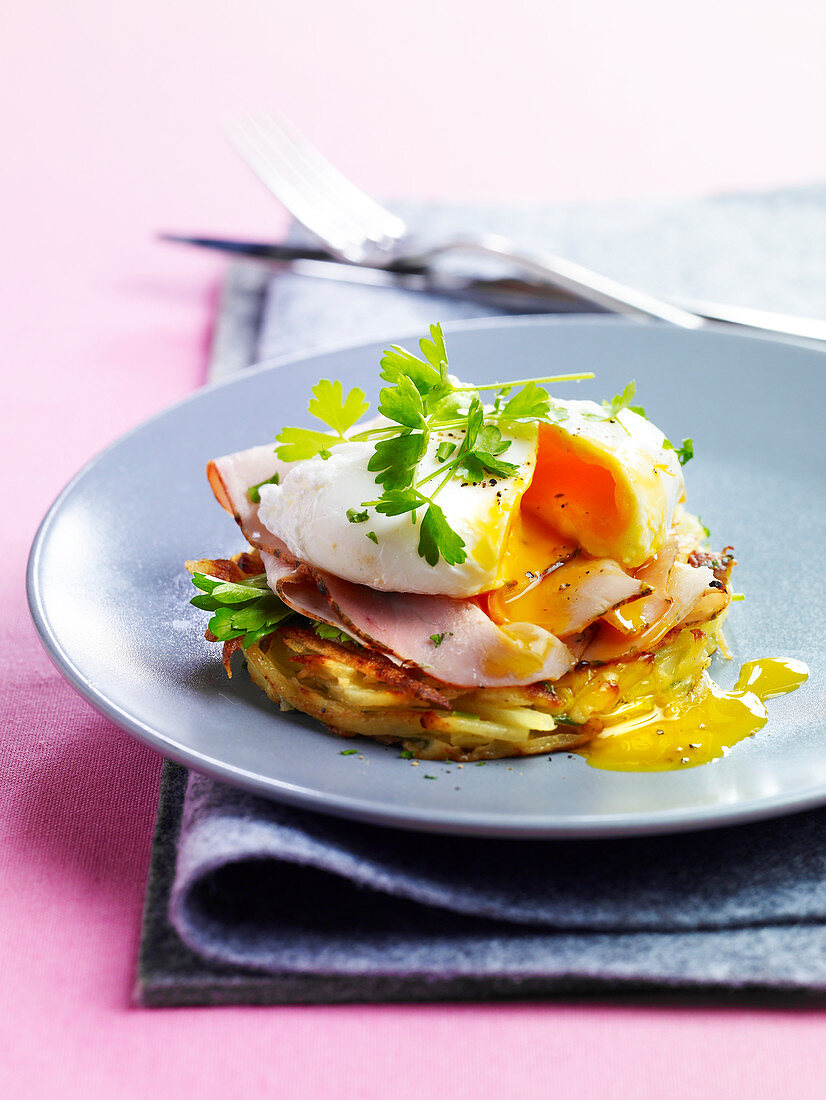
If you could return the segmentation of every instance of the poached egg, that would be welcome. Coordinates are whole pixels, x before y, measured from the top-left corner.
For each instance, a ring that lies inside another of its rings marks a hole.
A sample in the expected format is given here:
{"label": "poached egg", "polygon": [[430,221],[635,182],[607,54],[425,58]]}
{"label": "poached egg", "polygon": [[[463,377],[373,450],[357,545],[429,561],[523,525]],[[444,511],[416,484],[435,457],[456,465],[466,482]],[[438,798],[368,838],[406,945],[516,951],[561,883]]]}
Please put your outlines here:
{"label": "poached egg", "polygon": [[[506,478],[488,476],[476,484],[456,475],[443,486],[436,499],[451,527],[465,540],[466,561],[451,566],[442,559],[432,567],[417,552],[421,515],[383,516],[369,508],[366,522],[350,522],[347,511],[362,512],[364,504],[382,493],[367,465],[374,448],[369,442],[348,442],[333,447],[327,460],[319,457],[283,465],[280,484],[261,486],[259,514],[262,523],[300,559],[344,579],[385,591],[469,597],[503,588],[531,587],[553,566],[578,554],[612,560],[631,571],[652,558],[667,541],[675,508],[685,493],[680,463],[674,451],[665,447],[665,435],[645,418],[626,409],[608,421],[603,408],[592,401],[556,401],[568,414],[560,423],[513,424],[501,434],[511,445],[502,457],[517,466],[517,472]],[[432,431],[428,450],[419,467],[419,479],[440,469],[437,450],[441,442],[461,443],[462,431]]]}

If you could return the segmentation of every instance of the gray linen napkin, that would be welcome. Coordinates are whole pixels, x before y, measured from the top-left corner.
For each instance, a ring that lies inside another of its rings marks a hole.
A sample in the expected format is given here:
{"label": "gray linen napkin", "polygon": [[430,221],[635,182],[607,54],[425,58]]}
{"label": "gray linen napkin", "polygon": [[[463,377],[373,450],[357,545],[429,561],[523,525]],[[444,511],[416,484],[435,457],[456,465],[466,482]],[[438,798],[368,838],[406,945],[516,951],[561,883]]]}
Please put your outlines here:
{"label": "gray linen napkin", "polygon": [[[146,1004],[465,998],[642,989],[784,990],[810,994],[826,988],[826,813],[815,812],[747,827],[675,837],[567,843],[498,841],[408,834],[306,813],[254,797],[168,764],[165,771],[144,925],[137,996]],[[721,197],[702,201],[520,209],[404,206],[403,214],[435,234],[483,227],[562,254],[651,291],[826,317],[826,186],[770,194]],[[214,344],[214,376],[293,350],[423,331],[431,321],[487,315],[483,307],[398,291],[315,281],[289,273],[271,277],[256,268],[234,268],[228,278]]]}

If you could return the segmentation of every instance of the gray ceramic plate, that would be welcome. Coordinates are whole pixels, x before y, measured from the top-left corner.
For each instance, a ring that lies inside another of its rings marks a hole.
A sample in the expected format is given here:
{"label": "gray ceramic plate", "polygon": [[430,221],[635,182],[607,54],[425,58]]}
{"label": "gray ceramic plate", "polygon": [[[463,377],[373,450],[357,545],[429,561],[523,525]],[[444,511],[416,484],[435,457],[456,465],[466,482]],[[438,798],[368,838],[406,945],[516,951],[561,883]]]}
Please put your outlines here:
{"label": "gray ceramic plate", "polygon": [[826,525],[823,410],[826,406],[826,357],[818,351],[731,334],[697,333],[608,319],[520,318],[455,326],[448,335],[452,370],[476,382],[593,369],[597,381],[560,387],[559,396],[611,396],[633,377],[649,416],[673,439],[693,436],[697,457],[687,468],[689,503],[711,528],[714,542],[737,547],[737,587],[748,595],[729,618],[734,661],[716,663],[717,680],[731,687],[741,661],[760,656],[792,656],[808,662],[812,677],[797,693],[771,701],[769,726],[721,760],[682,772],[633,774],[593,770],[581,758],[562,755],[474,766],[410,765],[396,749],[359,740],[360,754],[342,756],[342,742],[300,715],[279,713],[242,673],[227,681],[216,648],[202,639],[206,616],[188,605],[192,590],[182,564],[185,558],[228,555],[241,549],[236,526],[214,501],[203,474],[208,458],[270,440],[284,423],[305,423],[309,387],[320,377],[340,378],[376,396],[378,345],[275,363],[195,394],[112,445],[81,472],[54,503],[37,536],[30,559],[29,590],[32,612],[44,643],[63,674],[99,710],[163,754],[217,778],[307,808],[404,828],[503,836],[569,837],[663,832],[713,826],[786,813],[826,802],[826,664],[823,644]]}

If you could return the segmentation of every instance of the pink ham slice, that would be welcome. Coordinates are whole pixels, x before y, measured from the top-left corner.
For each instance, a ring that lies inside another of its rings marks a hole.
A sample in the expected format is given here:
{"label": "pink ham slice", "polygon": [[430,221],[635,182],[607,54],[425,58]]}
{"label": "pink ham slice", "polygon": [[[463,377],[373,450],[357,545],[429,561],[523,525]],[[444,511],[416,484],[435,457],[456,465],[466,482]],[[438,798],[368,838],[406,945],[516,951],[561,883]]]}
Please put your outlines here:
{"label": "pink ham slice", "polygon": [[[616,562],[603,558],[587,558],[577,555],[542,576],[530,587],[508,599],[508,588],[501,589],[491,601],[493,618],[500,622],[529,617],[559,637],[580,634],[592,623],[613,608],[635,598],[648,589],[644,582],[626,574]],[[504,613],[500,619],[500,607]]]}
{"label": "pink ham slice", "polygon": [[685,627],[706,623],[711,621],[723,612],[728,606],[731,598],[729,592],[724,589],[709,587],[704,592],[693,608],[691,612],[681,625]]}
{"label": "pink ham slice", "polygon": [[635,572],[635,577],[649,587],[651,591],[645,596],[630,602],[621,609],[605,616],[606,621],[613,627],[625,634],[633,634],[639,630],[639,623],[649,628],[662,619],[668,610],[672,601],[666,591],[671,571],[676,559],[678,546],[676,538],[671,538],[649,563]]}
{"label": "pink ham slice", "polygon": [[475,602],[440,596],[380,592],[336,577],[304,565],[294,565],[269,553],[262,554],[271,588],[295,611],[336,627],[408,665],[413,665],[444,683],[470,688],[520,686],[559,678],[574,665],[574,656],[556,636],[529,624],[511,624],[506,630],[496,625]]}
{"label": "pink ham slice", "polygon": [[669,602],[664,615],[656,622],[641,633],[625,637],[614,633],[601,632],[584,653],[583,658],[586,662],[601,663],[628,657],[641,652],[651,652],[672,629],[689,621],[697,621],[691,614],[703,599],[711,584],[715,580],[712,570],[705,566],[697,568],[681,563],[672,565],[665,592]]}
{"label": "pink ham slice", "polygon": [[249,500],[248,488],[271,478],[282,466],[276,458],[272,444],[267,444],[210,461],[207,466],[207,477],[217,500],[225,510],[232,514],[250,545],[266,551],[274,551],[281,544],[261,523],[258,516],[258,505]]}

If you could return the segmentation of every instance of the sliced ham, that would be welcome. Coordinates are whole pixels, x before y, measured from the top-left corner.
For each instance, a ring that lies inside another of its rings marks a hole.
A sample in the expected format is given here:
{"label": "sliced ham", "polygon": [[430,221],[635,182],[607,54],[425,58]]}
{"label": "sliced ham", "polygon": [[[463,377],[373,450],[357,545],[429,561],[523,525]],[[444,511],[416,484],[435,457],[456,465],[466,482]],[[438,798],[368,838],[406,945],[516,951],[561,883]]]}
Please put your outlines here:
{"label": "sliced ham", "polygon": [[628,575],[615,561],[604,558],[592,558],[576,555],[539,578],[529,587],[509,598],[507,587],[501,590],[489,601],[492,617],[499,623],[524,620],[538,623],[558,637],[578,634],[612,608],[636,597],[648,589],[644,582]]}
{"label": "sliced ham", "polygon": [[629,602],[603,617],[608,624],[623,634],[635,634],[661,620],[668,610],[672,601],[667,591],[669,576],[676,559],[678,548],[678,541],[673,536],[648,564],[635,572],[635,576],[651,590],[648,594],[640,598]]}
{"label": "sliced ham", "polygon": [[380,592],[302,565],[291,566],[283,557],[262,553],[269,582],[280,598],[297,612],[330,624],[407,664],[416,666],[440,681],[463,687],[494,687],[521,686],[544,680],[556,680],[574,665],[574,656],[558,638],[541,628],[523,622],[501,627],[494,623],[474,601],[438,596]]}
{"label": "sliced ham", "polygon": [[686,626],[699,625],[710,621],[718,616],[728,607],[730,600],[730,594],[724,588],[708,587],[693,607],[691,612],[681,625]]}
{"label": "sliced ham", "polygon": [[712,570],[706,567],[697,568],[681,563],[675,563],[669,573],[666,596],[670,602],[664,615],[652,625],[640,633],[627,636],[610,627],[601,631],[584,653],[583,660],[592,663],[602,663],[629,657],[637,653],[652,651],[671,630],[687,621],[715,580]]}
{"label": "sliced ham", "polygon": [[278,541],[261,523],[258,516],[258,505],[250,501],[248,493],[249,488],[286,471],[289,465],[276,459],[272,443],[225,456],[209,462],[207,466],[207,475],[211,488],[222,507],[232,515],[250,544],[262,550],[275,551]]}

